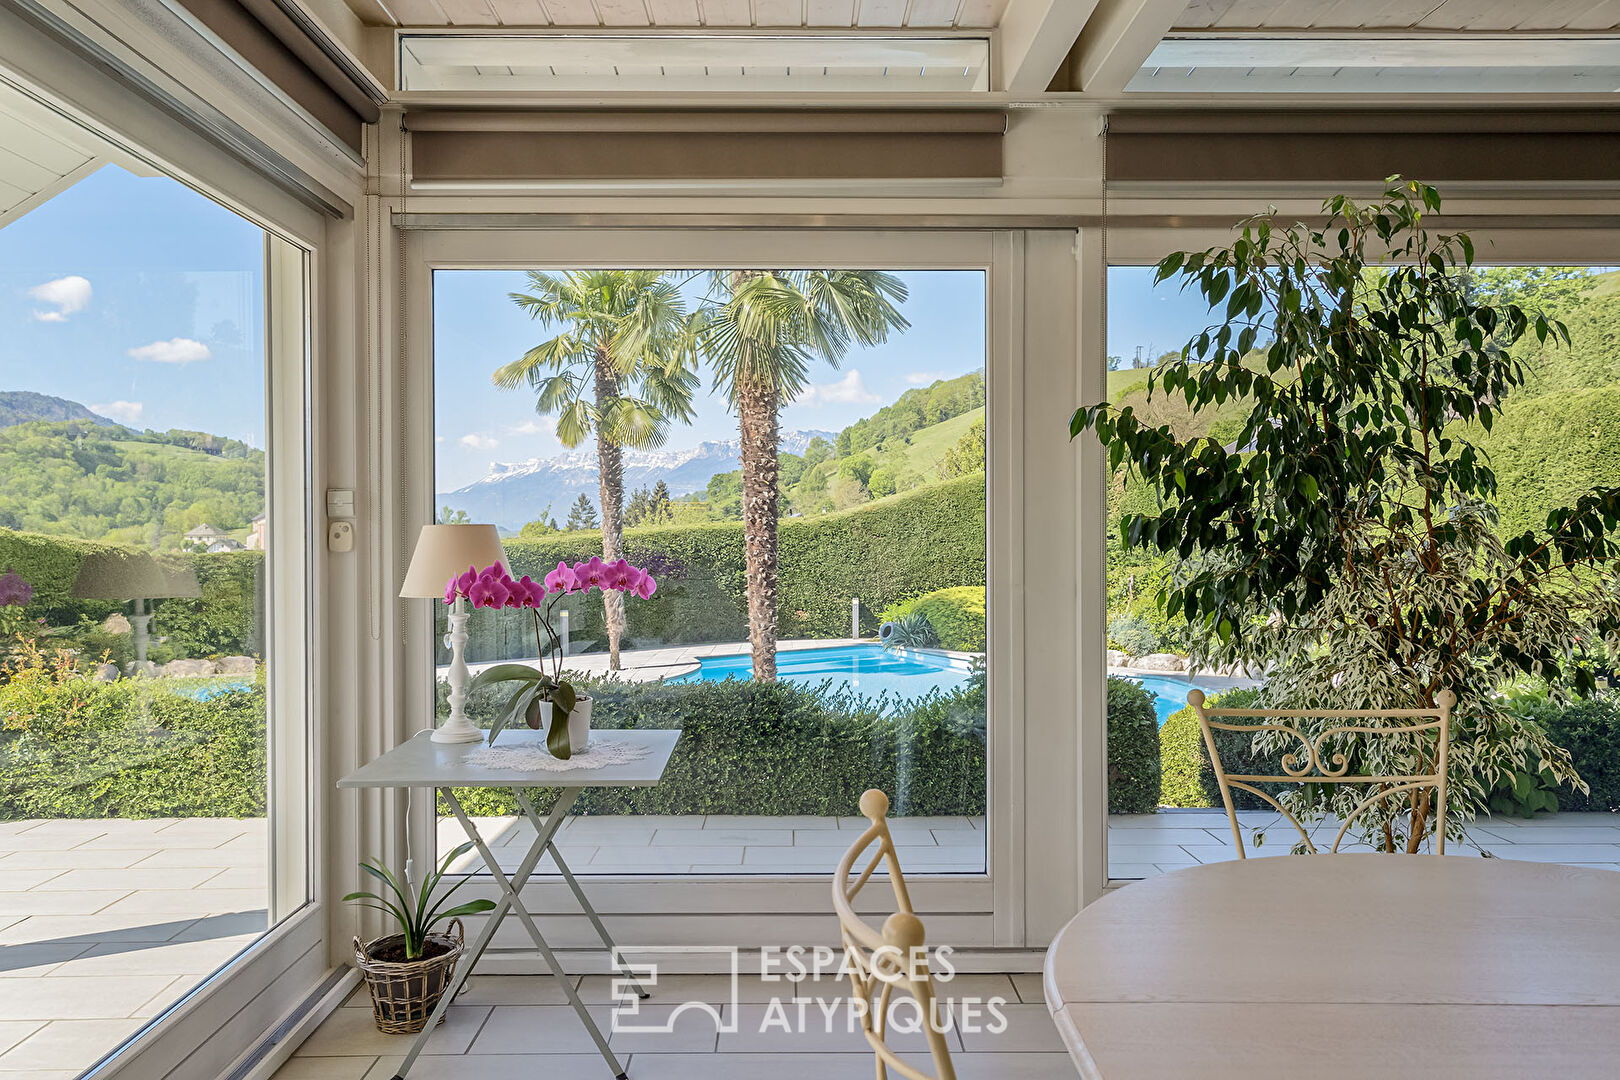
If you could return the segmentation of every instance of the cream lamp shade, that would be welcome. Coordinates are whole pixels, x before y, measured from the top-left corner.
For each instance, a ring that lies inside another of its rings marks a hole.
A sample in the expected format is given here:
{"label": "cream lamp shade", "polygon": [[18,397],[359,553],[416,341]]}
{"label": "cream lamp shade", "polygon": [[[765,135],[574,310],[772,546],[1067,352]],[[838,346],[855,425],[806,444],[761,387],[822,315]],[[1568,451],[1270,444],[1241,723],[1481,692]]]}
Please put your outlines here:
{"label": "cream lamp shade", "polygon": [[91,553],[83,560],[72,590],[74,597],[127,600],[201,596],[201,590],[194,570],[190,566],[174,564],[166,565],[148,553],[137,551],[104,551]]}
{"label": "cream lamp shade", "polygon": [[422,528],[399,595],[404,598],[442,598],[449,579],[473,566],[480,570],[499,561],[504,565],[506,559],[496,526],[489,524],[429,524]]}

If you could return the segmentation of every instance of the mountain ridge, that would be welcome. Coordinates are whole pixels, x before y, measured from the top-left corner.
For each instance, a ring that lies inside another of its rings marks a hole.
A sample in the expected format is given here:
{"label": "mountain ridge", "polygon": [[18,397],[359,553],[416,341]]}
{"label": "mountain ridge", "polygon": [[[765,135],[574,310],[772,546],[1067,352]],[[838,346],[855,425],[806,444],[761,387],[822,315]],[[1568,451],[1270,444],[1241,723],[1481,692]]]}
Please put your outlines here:
{"label": "mountain ridge", "polygon": [[92,411],[86,406],[73,400],[31,391],[0,391],[0,429],[37,421],[63,421],[86,420],[105,427],[121,426],[115,421]]}

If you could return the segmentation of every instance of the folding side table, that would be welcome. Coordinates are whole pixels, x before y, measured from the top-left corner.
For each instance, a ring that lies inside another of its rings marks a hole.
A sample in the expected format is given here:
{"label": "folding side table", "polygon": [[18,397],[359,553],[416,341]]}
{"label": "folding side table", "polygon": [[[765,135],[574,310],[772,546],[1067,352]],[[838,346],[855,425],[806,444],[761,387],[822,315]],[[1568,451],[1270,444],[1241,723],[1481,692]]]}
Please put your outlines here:
{"label": "folding side table", "polygon": [[[507,914],[516,913],[617,1080],[625,1080],[626,1072],[576,992],[519,895],[547,852],[611,955],[616,946],[552,839],[583,790],[592,787],[642,787],[658,785],[681,733],[677,730],[600,730],[591,732],[591,743],[625,743],[646,747],[646,757],[622,764],[558,771],[527,771],[471,765],[467,756],[484,744],[434,743],[426,730],[338,781],[339,788],[425,788],[441,790],[503,894],[463,957],[422,1032],[416,1038],[393,1080],[404,1079],[468,975],[487,948]],[[537,836],[509,879],[451,789],[477,787],[512,788],[521,814],[536,827]],[[537,811],[526,789],[561,788],[557,802],[544,817]],[[499,746],[543,742],[543,733],[525,729],[501,734]],[[632,983],[643,999],[649,995]]]}

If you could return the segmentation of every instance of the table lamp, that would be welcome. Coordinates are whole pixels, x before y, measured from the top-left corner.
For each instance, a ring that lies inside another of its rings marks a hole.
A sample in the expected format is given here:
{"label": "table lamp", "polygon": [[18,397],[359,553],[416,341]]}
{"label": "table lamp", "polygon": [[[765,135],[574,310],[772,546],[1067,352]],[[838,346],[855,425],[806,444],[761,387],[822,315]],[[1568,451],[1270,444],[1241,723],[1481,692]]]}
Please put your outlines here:
{"label": "table lamp", "polygon": [[[497,562],[505,564],[505,556],[496,527],[489,524],[431,524],[422,527],[400,594],[402,598],[443,598],[449,580],[473,567],[479,570]],[[466,627],[469,614],[465,598],[458,596],[450,609],[448,641],[452,655],[448,673],[450,716],[431,734],[432,741],[452,743],[480,741],[485,735],[467,719],[464,712],[469,676],[464,654],[467,637]]]}
{"label": "table lamp", "polygon": [[194,598],[202,595],[195,571],[187,566],[166,566],[147,552],[111,550],[90,553],[82,562],[72,590],[74,598],[133,600],[133,611],[130,620],[133,633],[135,662],[138,666],[147,660],[151,615],[149,600],[182,597]]}

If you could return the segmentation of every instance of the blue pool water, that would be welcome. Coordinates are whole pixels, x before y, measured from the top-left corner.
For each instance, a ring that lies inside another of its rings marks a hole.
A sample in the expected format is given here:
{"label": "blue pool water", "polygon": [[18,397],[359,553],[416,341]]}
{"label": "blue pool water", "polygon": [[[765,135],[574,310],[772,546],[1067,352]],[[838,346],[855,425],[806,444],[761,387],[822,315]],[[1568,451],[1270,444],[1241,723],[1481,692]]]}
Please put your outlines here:
{"label": "blue pool water", "polygon": [[[885,694],[900,700],[917,698],[936,688],[945,693],[965,684],[970,674],[966,664],[931,654],[899,654],[874,643],[779,652],[777,658],[778,678],[812,687],[830,681],[847,685],[862,696],[877,697]],[[745,680],[752,676],[751,658],[748,653],[702,658],[696,671],[666,679],[667,684],[703,681]],[[1154,694],[1157,718],[1161,726],[1169,716],[1184,707],[1193,684],[1171,676],[1137,675],[1128,676]]]}
{"label": "blue pool water", "polygon": [[202,683],[174,689],[174,693],[199,701],[206,701],[224,694],[252,689],[252,681],[238,679],[234,680]]}
{"label": "blue pool water", "polygon": [[1159,725],[1162,726],[1169,717],[1187,704],[1187,695],[1194,686],[1186,680],[1169,676],[1143,675],[1125,676],[1142,685],[1155,696],[1155,706]]}
{"label": "blue pool water", "polygon": [[[814,687],[830,680],[835,684],[846,684],[855,692],[868,697],[888,696],[900,699],[919,698],[934,688],[946,693],[966,683],[970,673],[966,664],[953,664],[948,657],[925,654],[900,655],[873,644],[781,651],[777,655],[778,679]],[[669,678],[665,682],[722,681],[728,678],[744,680],[752,676],[751,656],[746,654],[702,658],[696,671]]]}

